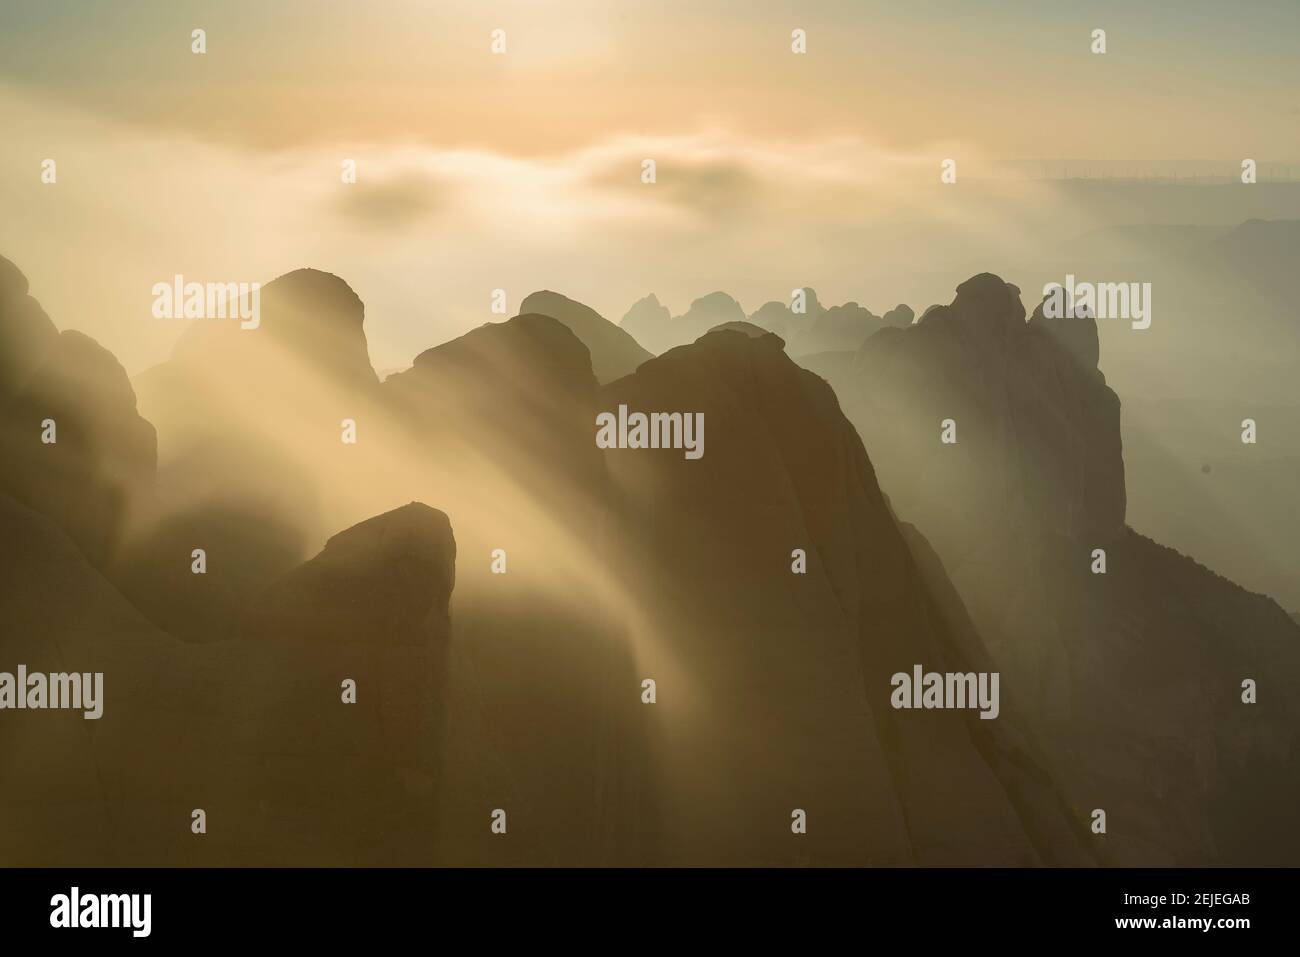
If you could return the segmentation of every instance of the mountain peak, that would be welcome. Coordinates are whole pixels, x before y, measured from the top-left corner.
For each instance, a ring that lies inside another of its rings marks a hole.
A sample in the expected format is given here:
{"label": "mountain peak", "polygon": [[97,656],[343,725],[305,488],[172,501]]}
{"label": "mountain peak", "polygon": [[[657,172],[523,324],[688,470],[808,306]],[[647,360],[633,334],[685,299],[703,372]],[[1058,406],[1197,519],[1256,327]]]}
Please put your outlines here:
{"label": "mountain peak", "polygon": [[[538,368],[563,368],[582,379],[591,376],[589,351],[579,337],[564,323],[553,316],[534,312],[524,312],[503,322],[487,322],[461,336],[425,350],[415,357],[411,368],[390,376],[385,385],[404,385],[418,378],[416,374],[441,368],[449,361],[481,373],[489,370],[504,377],[517,373],[521,365],[536,364]],[[589,380],[583,384],[584,389],[594,385]]]}
{"label": "mountain peak", "polygon": [[[6,464],[0,479],[0,492],[53,519],[66,530],[93,564],[103,568],[115,552],[130,500],[151,483],[156,465],[156,435],[153,426],[138,414],[136,395],[117,357],[92,338],[74,330],[59,331],[28,291],[27,280],[12,262],[0,258],[0,460]],[[31,424],[49,421],[57,428],[57,440],[47,447]]]}
{"label": "mountain peak", "polygon": [[900,304],[887,312],[882,318],[885,325],[890,326],[906,327],[911,325],[915,318],[914,312],[910,307],[905,304]]}
{"label": "mountain peak", "polygon": [[247,635],[280,637],[297,634],[311,641],[348,643],[364,641],[399,641],[418,634],[433,611],[444,620],[455,579],[456,542],[447,514],[416,501],[362,521],[330,537],[320,553],[271,584],[253,603],[243,627]]}
{"label": "mountain peak", "polygon": [[703,339],[719,333],[738,332],[752,339],[770,339],[776,348],[783,349],[785,344],[783,339],[774,333],[751,322],[745,321],[730,321],[714,327],[696,340],[698,342]]}
{"label": "mountain peak", "polygon": [[610,322],[593,309],[580,302],[549,289],[529,294],[520,305],[521,314],[535,313],[551,317],[564,325],[584,343],[590,353],[592,368],[598,381],[604,383],[621,377],[632,372],[652,354],[641,346],[629,331]]}
{"label": "mountain peak", "polygon": [[[334,274],[311,268],[301,268],[280,276],[259,288],[258,297],[260,315],[255,328],[243,328],[240,322],[221,319],[203,319],[192,321],[177,341],[172,357],[189,360],[214,361],[213,353],[228,349],[245,358],[257,352],[275,364],[298,359],[332,378],[372,385],[378,381],[370,364],[364,326],[364,304],[348,283]],[[268,351],[269,344],[279,348]]]}
{"label": "mountain peak", "polygon": [[1020,298],[1020,289],[991,273],[980,273],[958,285],[953,307],[984,311],[998,317],[1011,317],[1018,321],[1025,320],[1025,310]]}
{"label": "mountain peak", "polygon": [[1049,318],[1043,314],[1046,298],[1036,306],[1028,324],[1031,330],[1040,330],[1056,341],[1070,354],[1076,358],[1085,369],[1096,370],[1099,365],[1099,338],[1096,320],[1086,312],[1067,317]]}

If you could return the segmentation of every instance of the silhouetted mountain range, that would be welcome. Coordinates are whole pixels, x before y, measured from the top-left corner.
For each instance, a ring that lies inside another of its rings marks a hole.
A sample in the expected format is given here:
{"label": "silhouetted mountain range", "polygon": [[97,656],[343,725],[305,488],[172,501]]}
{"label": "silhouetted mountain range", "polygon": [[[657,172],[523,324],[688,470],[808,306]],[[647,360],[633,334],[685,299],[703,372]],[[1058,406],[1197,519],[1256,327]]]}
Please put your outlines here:
{"label": "silhouetted mountain range", "polygon": [[[1253,863],[1293,861],[1300,852],[1285,824],[1286,806],[1300,791],[1297,755],[1300,712],[1286,695],[1244,705],[1242,680],[1287,673],[1300,666],[1300,633],[1274,601],[1247,592],[1126,527],[1119,401],[1098,369],[1097,323],[1089,318],[1047,320],[1039,307],[1027,323],[1017,288],[987,274],[962,283],[952,304],[929,310],[913,328],[880,332],[855,352],[808,357],[804,363],[830,381],[876,459],[884,486],[899,514],[926,529],[996,660],[1007,670],[1068,791],[1110,810],[1110,859],[1126,864]],[[943,421],[955,423],[955,444],[940,441]],[[1105,574],[1096,574],[1096,548],[1105,550]]]}
{"label": "silhouetted mountain range", "polygon": [[555,318],[569,328],[587,347],[590,353],[592,369],[599,383],[606,383],[635,371],[636,367],[652,356],[631,335],[606,320],[587,306],[550,291],[534,292],[525,298],[520,307],[520,314],[537,313]]}
{"label": "silhouetted mountain range", "polygon": [[[784,354],[780,338],[751,326],[719,329],[642,365],[635,374],[604,387],[604,407],[700,410],[713,439],[699,462],[686,462],[676,450],[611,453],[606,461],[627,502],[624,539],[633,543],[619,578],[644,585],[645,667],[660,679],[654,742],[659,774],[670,782],[661,841],[673,862],[879,864],[1009,864],[1086,862],[1081,825],[1050,786],[1013,718],[988,723],[969,711],[898,712],[889,707],[889,676],[921,662],[938,671],[962,671],[990,664],[978,638],[950,618],[957,610],[935,594],[889,512],[864,449],[825,383],[798,367]],[[790,844],[789,809],[804,808],[817,825],[800,845]],[[808,556],[807,574],[790,573],[795,547]],[[943,570],[935,563],[929,572],[943,584]]]}
{"label": "silhouetted mountain range", "polygon": [[882,328],[910,325],[915,315],[907,305],[899,305],[880,318],[854,301],[827,308],[821,304],[815,290],[806,288],[798,311],[784,302],[768,301],[747,318],[738,302],[722,292],[715,292],[695,300],[685,315],[673,318],[653,294],[640,300],[622,317],[621,326],[654,352],[661,353],[674,346],[692,342],[711,329],[731,323],[747,321],[782,338],[790,355],[795,357],[826,351],[857,348],[870,335]]}
{"label": "silhouetted mountain range", "polygon": [[[881,320],[855,305],[788,316],[764,306],[763,319],[815,342],[864,343],[806,360],[827,382],[792,362],[781,338],[747,319],[734,299],[714,293],[674,320],[650,297],[618,327],[554,292],[528,296],[525,313],[432,348],[380,384],[367,359],[363,304],[341,278],[301,269],[265,286],[259,329],[197,321],[167,362],[135,379],[141,405],[112,356],[76,333],[56,333],[13,266],[0,259],[6,462],[0,505],[0,649],[32,669],[105,672],[104,717],[30,711],[5,717],[5,744],[26,772],[3,796],[0,846],[14,863],[437,864],[1023,864],[1292,862],[1300,857],[1278,822],[1297,797],[1296,710],[1269,678],[1294,668],[1299,630],[1279,609],[1127,529],[1118,400],[1098,370],[1096,327],[1026,319],[1016,288],[983,274],[914,325],[905,306]],[[1004,695],[995,721],[972,709],[900,710],[891,704],[891,676],[919,665],[936,672],[1001,672]],[[597,447],[597,415],[620,409],[703,415],[705,451]],[[693,340],[651,357],[628,334],[660,322]],[[66,420],[72,461],[61,487],[45,477],[60,459]],[[1239,703],[1244,677],[1260,679],[1260,704]],[[1091,809],[1107,809],[1108,833],[1089,833]],[[59,444],[40,442],[45,417],[59,419]],[[958,444],[940,444],[941,419],[956,419]],[[1093,547],[1107,549],[1107,574],[1089,573]],[[208,812],[207,834],[190,832],[191,808]]]}
{"label": "silhouetted mountain range", "polygon": [[[1295,321],[1294,277],[1300,268],[1300,221],[1252,219],[1233,225],[1139,225],[1107,228],[1057,243],[1044,253],[1051,260],[1018,271],[1036,291],[1044,281],[1063,282],[1068,272],[1081,279],[1149,281],[1155,314],[1149,329],[1134,332],[1124,322],[1103,322],[1100,330],[1107,377],[1124,398],[1123,432],[1130,522],[1155,538],[1193,556],[1249,589],[1271,595],[1288,608],[1300,607],[1300,579],[1293,544],[1300,536],[1300,512],[1289,505],[1300,468],[1300,326]],[[1240,441],[1243,420],[1250,418],[1258,425],[1258,442],[1247,446]],[[1202,190],[1197,205],[1215,196],[1215,190]],[[1271,203],[1252,199],[1263,210]]]}

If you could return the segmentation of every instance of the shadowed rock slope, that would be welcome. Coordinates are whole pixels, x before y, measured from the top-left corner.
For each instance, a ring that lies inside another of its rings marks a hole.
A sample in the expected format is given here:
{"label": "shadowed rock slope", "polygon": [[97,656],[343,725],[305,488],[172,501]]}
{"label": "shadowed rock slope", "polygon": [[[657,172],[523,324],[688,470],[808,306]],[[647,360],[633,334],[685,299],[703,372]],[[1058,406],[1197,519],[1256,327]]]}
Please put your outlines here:
{"label": "shadowed rock slope", "polygon": [[[385,380],[382,389],[394,445],[410,451],[402,461],[408,478],[447,507],[457,524],[462,557],[453,614],[457,637],[453,667],[457,692],[480,707],[484,732],[497,750],[515,788],[514,797],[496,792],[476,802],[456,798],[448,813],[461,840],[446,848],[452,862],[463,864],[617,864],[644,860],[652,822],[643,806],[648,777],[638,711],[637,680],[622,608],[609,574],[614,491],[594,439],[597,387],[588,348],[570,328],[550,316],[525,313],[506,322],[488,324],[418,355],[411,369]],[[490,833],[488,814],[495,808],[507,812],[509,840]],[[454,736],[465,762],[477,761],[477,743]],[[479,721],[475,712],[463,717],[458,702],[450,720]]]}
{"label": "shadowed rock slope", "polygon": [[[147,623],[84,558],[57,525],[0,495],[0,528],[7,546],[0,553],[0,604],[4,609],[0,654],[34,672],[103,672],[103,717],[88,722],[79,711],[7,711],[0,730],[7,759],[19,762],[2,802],[0,853],[10,865],[213,865],[426,864],[439,860],[439,796],[446,791],[445,711],[448,700],[448,602],[453,584],[455,544],[445,515],[416,503],[370,520],[334,537],[320,555],[267,588],[252,606],[239,637],[201,645],[179,642]],[[473,746],[483,763],[472,784],[505,794],[509,782],[491,767],[490,743],[480,738]],[[344,680],[356,682],[356,704],[342,702]],[[206,834],[192,831],[192,811],[206,813]]]}
{"label": "shadowed rock slope", "polygon": [[[810,356],[804,365],[828,379],[872,454],[897,513],[926,530],[987,644],[1045,742],[1057,778],[1080,808],[1107,810],[1109,832],[1100,840],[1109,860],[1125,864],[1292,863],[1300,859],[1300,845],[1284,808],[1300,797],[1300,711],[1291,696],[1276,693],[1253,704],[1242,703],[1242,681],[1295,673],[1300,666],[1300,629],[1268,598],[1251,594],[1126,527],[1119,400],[1098,368],[1097,328],[1092,318],[1047,320],[1039,307],[1027,322],[1017,288],[985,273],[961,284],[951,305],[932,308],[911,328],[878,332],[856,352]],[[946,419],[955,426],[956,444],[941,441]]]}
{"label": "shadowed rock slope", "polygon": [[[446,864],[1093,863],[1096,844],[1083,829],[1096,782],[1063,766],[1075,753],[1046,762],[1021,718],[1040,706],[1041,674],[991,658],[948,575],[944,527],[921,533],[895,520],[863,445],[829,387],[786,357],[780,339],[738,319],[601,387],[582,338],[554,317],[528,313],[430,349],[381,385],[368,370],[361,303],[339,278],[301,270],[265,287],[261,329],[213,328],[140,381],[143,407],[157,410],[163,462],[159,495],[105,575],[92,564],[93,540],[7,494],[0,498],[0,642],[6,664],[105,673],[105,717],[86,722],[78,712],[9,712],[0,728],[23,784],[6,792],[0,840],[14,863]],[[891,676],[919,664],[927,671],[1003,671],[999,718],[981,721],[976,710],[897,711],[890,706]],[[680,449],[598,449],[596,415],[625,404],[633,410],[704,413],[704,457],[689,461]],[[1066,446],[1042,458],[1074,483],[1031,500],[1101,534],[1123,524],[1105,461],[1074,475]],[[1199,621],[1204,601],[1243,621],[1211,587],[1180,587],[1177,598]],[[1009,300],[986,282],[972,301],[976,313]],[[1083,428],[1082,445],[1108,449],[1104,428]],[[189,549],[207,545],[208,571],[194,575]],[[1252,745],[1243,758],[1270,768],[1277,755]],[[40,343],[46,327],[29,322],[14,341]],[[1146,566],[1184,582],[1181,559]],[[356,420],[359,442],[340,443],[340,420]],[[207,834],[191,833],[191,809],[207,811]],[[1033,347],[1075,361],[1055,337]],[[793,549],[806,551],[807,574],[792,574]],[[791,833],[794,810],[807,813],[808,834]],[[1223,733],[1259,740],[1248,726],[1223,724]],[[490,830],[494,810],[508,815],[507,834]],[[1075,648],[1067,677],[1087,673]],[[655,704],[643,703],[647,678],[657,683]],[[1120,603],[1125,616],[1160,612]],[[40,309],[14,293],[21,315]],[[1111,632],[1144,626],[1125,617]],[[1061,602],[1085,603],[1062,586]],[[90,513],[110,528],[111,510]]]}
{"label": "shadowed rock slope", "polygon": [[[900,711],[890,707],[891,676],[921,663],[927,671],[962,671],[992,667],[951,590],[936,594],[946,581],[936,560],[923,572],[882,496],[863,446],[826,383],[793,364],[778,337],[752,327],[720,329],[658,358],[602,390],[605,409],[703,412],[707,451],[693,462],[676,449],[608,451],[607,462],[627,501],[626,538],[638,547],[626,555],[623,576],[643,588],[646,642],[642,667],[658,684],[654,712],[657,765],[666,784],[663,847],[671,862],[866,864],[1013,864],[1086,862],[1077,826],[1035,759],[1004,693],[1002,716],[981,721],[973,711]],[[791,835],[793,809],[808,813],[808,835]],[[807,553],[807,574],[792,573],[792,550]]]}
{"label": "shadowed rock slope", "polygon": [[93,564],[104,568],[115,556],[134,499],[149,492],[156,463],[156,441],[154,427],[136,411],[136,398],[125,372],[114,356],[84,334],[69,330],[60,333],[28,290],[27,280],[13,264],[0,256],[0,464],[0,490],[50,518],[66,530]]}

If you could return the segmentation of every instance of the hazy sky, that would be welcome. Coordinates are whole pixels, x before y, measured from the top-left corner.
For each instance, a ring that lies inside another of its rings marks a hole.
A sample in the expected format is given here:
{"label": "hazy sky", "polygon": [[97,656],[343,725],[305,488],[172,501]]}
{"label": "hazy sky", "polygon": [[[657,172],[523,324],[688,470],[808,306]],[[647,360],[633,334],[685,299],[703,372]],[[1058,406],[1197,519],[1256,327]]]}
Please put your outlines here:
{"label": "hazy sky", "polygon": [[[903,236],[943,236],[935,260],[975,247],[1001,262],[1042,241],[1033,225],[1067,214],[1083,233],[1089,213],[1068,207],[1050,184],[1014,181],[958,192],[938,185],[939,162],[956,158],[960,184],[988,178],[1007,160],[1049,160],[1044,169],[1090,161],[1195,161],[1230,175],[1243,156],[1300,172],[1299,2],[1145,2],[676,2],[672,0],[396,2],[129,0],[7,0],[0,8],[0,252],[20,265],[56,323],[94,334],[134,372],[165,357],[176,327],[149,318],[150,286],[177,273],[202,281],[263,281],[305,264],[342,274],[367,304],[372,357],[380,369],[406,364],[414,353],[493,317],[487,311],[492,288],[506,288],[511,311],[534,288],[554,287],[618,319],[635,298],[654,290],[676,313],[711,289],[728,289],[750,310],[800,284],[817,284],[824,302],[856,299],[879,311],[913,294],[907,281],[883,287],[905,259]],[[40,183],[41,160],[57,160],[58,184]],[[808,54],[790,53],[792,29],[807,30]],[[657,160],[658,183],[640,184],[642,159]],[[1090,32],[1107,30],[1107,55],[1090,53]],[[340,162],[357,160],[359,183],[341,183]],[[191,53],[192,29],[207,30],[207,54]],[[507,53],[492,54],[490,32],[505,30]]]}

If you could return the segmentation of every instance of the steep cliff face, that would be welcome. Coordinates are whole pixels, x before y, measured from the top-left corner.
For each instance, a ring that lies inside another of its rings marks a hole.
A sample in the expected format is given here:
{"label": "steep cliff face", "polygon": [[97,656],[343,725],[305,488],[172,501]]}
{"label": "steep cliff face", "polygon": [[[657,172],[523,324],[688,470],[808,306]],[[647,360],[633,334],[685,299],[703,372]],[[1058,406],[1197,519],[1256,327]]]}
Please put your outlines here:
{"label": "steep cliff face", "polygon": [[934,543],[996,654],[1007,617],[1031,605],[1035,616],[1056,618],[1053,611],[1065,598],[1044,575],[1045,553],[1072,539],[1102,548],[1123,534],[1125,497],[1118,400],[1089,356],[1095,357],[1096,327],[1091,319],[1045,320],[1038,314],[1027,324],[1017,289],[986,273],[961,284],[951,305],[932,308],[911,328],[882,330],[850,358],[834,354],[806,359],[808,367],[827,376],[868,447],[875,448],[882,484],[900,515],[916,523]]}
{"label": "steep cliff face", "polygon": [[[691,461],[679,449],[609,450],[607,460],[626,502],[625,580],[636,583],[642,600],[641,667],[657,684],[658,701],[649,711],[659,774],[668,785],[662,845],[670,861],[963,864],[1085,860],[1069,815],[1051,793],[1028,782],[1035,760],[1022,749],[1020,771],[994,754],[1012,752],[1014,712],[986,722],[969,711],[897,711],[890,706],[891,676],[920,664],[927,670],[956,671],[988,665],[972,630],[961,641],[952,618],[961,603],[940,603],[888,509],[866,452],[825,383],[791,363],[778,336],[732,325],[665,354],[601,391],[604,408],[704,414],[704,455]],[[808,834],[792,835],[790,817],[797,808],[807,812]],[[807,573],[793,573],[796,548],[807,555]],[[1025,814],[1008,793],[1024,794],[1033,812]]]}
{"label": "steep cliff face", "polygon": [[446,514],[414,502],[334,535],[319,554],[263,590],[248,607],[237,637],[225,651],[225,662],[238,665],[243,679],[230,685],[228,700],[239,716],[213,740],[228,756],[224,764],[241,770],[230,789],[228,815],[241,838],[227,843],[231,856],[255,853],[261,863],[413,865],[433,862],[438,855],[439,796],[447,788],[446,745],[451,631],[449,604],[455,580],[456,543]]}
{"label": "steep cliff face", "polygon": [[1027,323],[1017,288],[985,273],[961,284],[951,305],[932,308],[911,328],[881,331],[855,353],[810,357],[805,363],[830,381],[877,463],[882,485],[899,515],[925,529],[993,654],[1012,681],[1053,758],[1054,771],[1077,807],[1108,809],[1107,853],[1114,862],[1159,864],[1273,859],[1298,852],[1269,844],[1270,823],[1244,766],[1294,787],[1291,761],[1300,724],[1290,703],[1242,704],[1240,684],[1270,658],[1300,666],[1298,636],[1279,609],[1127,529],[1118,399],[1098,369],[1097,325],[1090,318],[1048,319],[1039,307]]}

